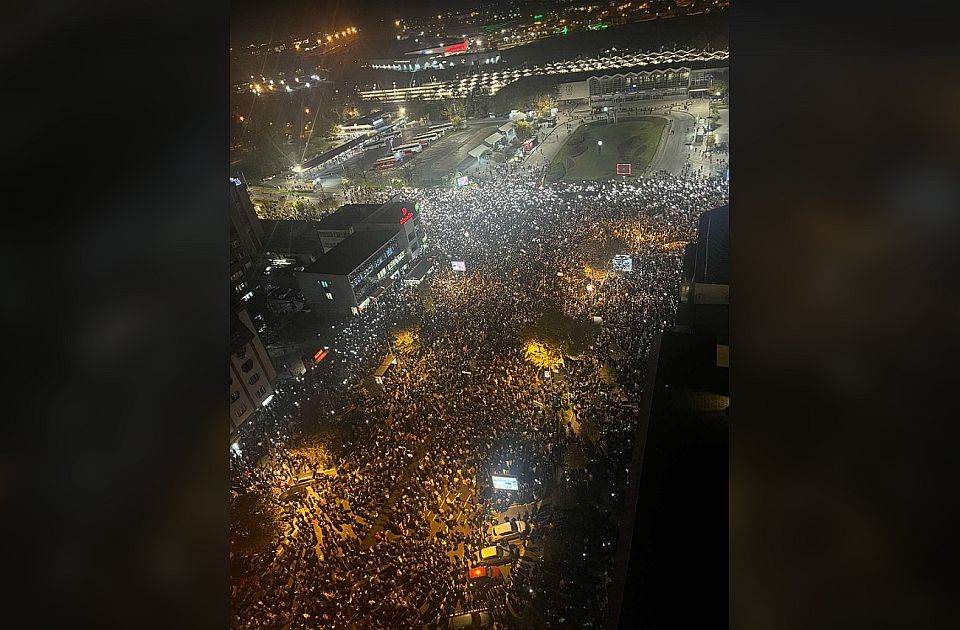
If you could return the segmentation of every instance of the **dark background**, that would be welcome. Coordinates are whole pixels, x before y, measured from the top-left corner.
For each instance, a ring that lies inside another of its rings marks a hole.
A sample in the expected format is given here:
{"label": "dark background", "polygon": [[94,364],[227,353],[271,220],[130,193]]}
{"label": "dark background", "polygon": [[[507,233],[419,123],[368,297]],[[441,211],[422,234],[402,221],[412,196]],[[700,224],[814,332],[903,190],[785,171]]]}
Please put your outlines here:
{"label": "dark background", "polygon": [[[730,531],[730,585],[733,628],[806,628],[949,627],[956,618],[957,577],[952,562],[957,493],[953,487],[956,427],[958,168],[960,98],[952,47],[955,38],[948,10],[930,3],[739,2],[732,12],[732,289]],[[227,560],[226,344],[227,334],[226,214],[229,6],[225,3],[126,3],[17,5],[3,23],[4,129],[3,327],[10,406],[0,441],[0,484],[8,579],[6,615],[14,627],[225,627],[228,613]]]}

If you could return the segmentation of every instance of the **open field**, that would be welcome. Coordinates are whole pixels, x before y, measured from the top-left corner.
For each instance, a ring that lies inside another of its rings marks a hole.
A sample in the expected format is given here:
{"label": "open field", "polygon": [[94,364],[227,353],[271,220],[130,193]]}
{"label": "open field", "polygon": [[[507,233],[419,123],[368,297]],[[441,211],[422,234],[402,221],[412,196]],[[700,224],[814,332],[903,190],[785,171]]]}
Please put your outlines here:
{"label": "open field", "polygon": [[[582,126],[569,137],[549,167],[547,178],[551,181],[575,181],[605,179],[615,176],[616,163],[632,163],[634,175],[642,172],[649,164],[654,156],[668,120],[662,117],[646,116],[637,119],[613,124],[594,122]],[[604,144],[598,147],[598,140]]]}

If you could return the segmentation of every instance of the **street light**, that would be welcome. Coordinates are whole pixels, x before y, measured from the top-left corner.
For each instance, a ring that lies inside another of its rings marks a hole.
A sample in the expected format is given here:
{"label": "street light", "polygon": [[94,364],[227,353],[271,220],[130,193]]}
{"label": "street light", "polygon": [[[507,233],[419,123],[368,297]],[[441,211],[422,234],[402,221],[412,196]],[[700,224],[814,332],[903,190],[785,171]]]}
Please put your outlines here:
{"label": "street light", "polygon": [[599,155],[602,151],[602,140],[598,140],[597,143],[598,149],[598,153]]}

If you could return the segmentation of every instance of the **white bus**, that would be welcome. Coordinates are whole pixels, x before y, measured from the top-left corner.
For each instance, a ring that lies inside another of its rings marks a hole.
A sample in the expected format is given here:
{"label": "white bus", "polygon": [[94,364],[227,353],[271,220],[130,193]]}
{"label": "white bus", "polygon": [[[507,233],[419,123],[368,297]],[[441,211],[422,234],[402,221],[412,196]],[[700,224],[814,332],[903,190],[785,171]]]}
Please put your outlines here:
{"label": "white bus", "polygon": [[445,123],[436,125],[428,127],[428,132],[434,132],[445,133],[453,128],[453,123]]}
{"label": "white bus", "polygon": [[423,147],[421,142],[411,142],[411,143],[395,147],[392,149],[396,152],[407,153],[418,153],[422,151]]}
{"label": "white bus", "polygon": [[411,139],[414,142],[423,142],[427,143],[432,142],[438,139],[441,135],[438,131],[433,133],[428,133],[417,136]]}

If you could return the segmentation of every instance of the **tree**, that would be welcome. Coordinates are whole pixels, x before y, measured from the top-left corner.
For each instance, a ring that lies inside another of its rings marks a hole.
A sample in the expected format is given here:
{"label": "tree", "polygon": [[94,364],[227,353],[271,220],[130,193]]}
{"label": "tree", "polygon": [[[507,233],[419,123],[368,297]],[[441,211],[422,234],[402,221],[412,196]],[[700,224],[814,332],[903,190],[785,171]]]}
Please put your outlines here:
{"label": "tree", "polygon": [[453,118],[457,117],[462,120],[465,116],[465,107],[460,101],[454,100],[449,100],[444,102],[443,106],[441,108],[441,115],[452,122]]}
{"label": "tree", "polygon": [[556,102],[551,93],[540,93],[535,100],[535,109],[539,112],[542,117],[548,117],[552,109],[556,106]]}
{"label": "tree", "polygon": [[515,126],[516,135],[519,140],[525,140],[533,135],[533,128],[529,121],[525,120],[518,120]]}

